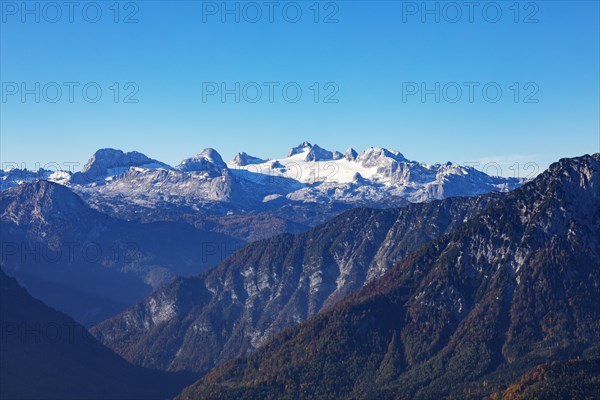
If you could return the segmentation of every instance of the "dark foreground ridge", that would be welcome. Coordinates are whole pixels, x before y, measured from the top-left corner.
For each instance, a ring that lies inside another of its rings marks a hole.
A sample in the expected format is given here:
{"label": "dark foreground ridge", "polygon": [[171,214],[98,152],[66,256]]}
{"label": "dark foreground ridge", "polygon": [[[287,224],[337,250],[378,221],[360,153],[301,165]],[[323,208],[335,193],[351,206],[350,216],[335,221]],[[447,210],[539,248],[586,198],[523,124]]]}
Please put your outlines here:
{"label": "dark foreground ridge", "polygon": [[185,384],[190,382],[190,378],[181,374],[172,374],[133,366],[94,339],[85,328],[66,315],[51,308],[29,295],[14,279],[9,277],[0,269],[0,315],[1,337],[0,368],[0,397],[4,399],[97,399],[101,400],[114,399],[130,400],[135,399],[163,399],[175,395]]}

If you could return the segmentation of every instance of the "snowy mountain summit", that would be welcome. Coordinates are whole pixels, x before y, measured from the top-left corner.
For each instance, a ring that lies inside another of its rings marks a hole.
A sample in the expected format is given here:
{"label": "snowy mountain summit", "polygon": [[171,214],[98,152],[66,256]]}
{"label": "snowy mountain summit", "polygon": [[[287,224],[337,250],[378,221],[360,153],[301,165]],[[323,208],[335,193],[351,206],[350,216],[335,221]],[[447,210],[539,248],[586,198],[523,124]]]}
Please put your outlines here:
{"label": "snowy mountain summit", "polygon": [[126,153],[120,150],[109,148],[97,150],[94,154],[84,166],[81,172],[74,173],[70,180],[72,183],[83,184],[89,183],[105,179],[109,179],[124,172],[131,167],[141,167],[149,169],[154,168],[170,168],[168,165],[156,160],[150,158],[141,153],[134,151]]}
{"label": "snowy mountain summit", "polygon": [[125,153],[114,149],[101,149],[94,154],[81,172],[47,171],[42,174],[18,174],[1,171],[2,189],[14,186],[23,181],[38,179],[47,179],[69,186],[91,204],[106,202],[116,207],[131,205],[144,208],[185,207],[208,209],[264,210],[289,204],[345,204],[349,206],[396,206],[411,202],[419,202],[455,196],[471,196],[494,191],[509,191],[523,184],[525,180],[490,176],[476,169],[451,163],[428,165],[409,160],[399,151],[383,148],[369,148],[359,152],[349,147],[344,153],[327,150],[315,144],[304,142],[289,150],[286,157],[274,159],[261,158],[240,152],[227,164],[216,150],[208,148],[172,167],[138,152]]}
{"label": "snowy mountain summit", "polygon": [[228,168],[219,153],[215,150],[211,148],[206,148],[196,155],[196,156],[185,159],[176,167],[177,170],[185,172],[204,172],[213,174],[215,176],[219,176],[222,172]]}

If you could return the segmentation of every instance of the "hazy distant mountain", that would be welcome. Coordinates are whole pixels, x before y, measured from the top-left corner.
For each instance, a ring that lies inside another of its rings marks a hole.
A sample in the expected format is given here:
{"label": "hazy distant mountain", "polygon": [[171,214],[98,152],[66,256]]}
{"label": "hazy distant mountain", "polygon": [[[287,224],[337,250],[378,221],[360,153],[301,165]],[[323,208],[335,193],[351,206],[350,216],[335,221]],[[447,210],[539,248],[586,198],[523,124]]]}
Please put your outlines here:
{"label": "hazy distant mountain", "polygon": [[214,265],[241,247],[241,241],[222,234],[202,231],[182,222],[141,223],[116,220],[91,208],[67,187],[47,181],[36,181],[18,186],[0,193],[0,247],[1,261],[7,273],[17,278],[35,296],[84,323],[98,322],[141,299],[153,290],[178,275],[193,275]]}
{"label": "hazy distant mountain", "polygon": [[1,327],[0,344],[0,398],[5,399],[101,399],[161,399],[173,396],[189,381],[189,377],[149,370],[131,365],[95,340],[84,328],[68,316],[49,307],[29,295],[14,279],[9,277],[0,268],[0,321]]}
{"label": "hazy distant mountain", "polygon": [[516,381],[522,373],[545,361],[600,355],[600,154],[570,159],[562,159],[533,181],[512,192],[447,235],[435,240],[404,259],[385,275],[307,322],[286,331],[248,357],[234,360],[215,370],[183,393],[182,398],[224,399],[337,398],[404,398],[429,399],[447,396],[458,398],[481,398],[498,387]]}
{"label": "hazy distant mountain", "polygon": [[396,262],[421,245],[449,231],[504,195],[497,193],[473,198],[455,198],[388,210],[360,209],[351,210],[304,234],[278,236],[249,245],[212,270],[197,277],[180,279],[154,293],[142,302],[128,309],[119,315],[93,328],[92,332],[103,342],[133,363],[168,370],[188,370],[205,372],[220,362],[258,347],[282,329],[299,323],[383,274]]}

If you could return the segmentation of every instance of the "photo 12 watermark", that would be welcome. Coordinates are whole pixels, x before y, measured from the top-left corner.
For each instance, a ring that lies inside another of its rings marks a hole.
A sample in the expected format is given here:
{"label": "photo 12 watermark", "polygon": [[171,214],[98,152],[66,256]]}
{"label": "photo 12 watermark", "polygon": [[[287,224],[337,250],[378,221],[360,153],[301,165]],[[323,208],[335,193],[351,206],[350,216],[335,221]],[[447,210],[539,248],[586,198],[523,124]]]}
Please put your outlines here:
{"label": "photo 12 watermark", "polygon": [[202,103],[216,102],[225,103],[277,103],[281,102],[288,103],[310,102],[328,104],[336,104],[340,102],[338,95],[340,91],[339,85],[335,82],[314,82],[310,84],[305,84],[293,81],[281,82],[276,81],[258,82],[219,82],[212,81],[208,82],[202,82]]}
{"label": "photo 12 watermark", "polygon": [[140,9],[139,2],[129,1],[105,1],[91,2],[69,1],[0,1],[1,20],[2,24],[18,23],[23,24],[34,24],[83,23],[95,24],[104,21],[126,24],[135,24],[139,22],[139,15]]}
{"label": "photo 12 watermark", "polygon": [[539,174],[541,170],[540,165],[534,161],[515,160],[505,159],[501,161],[465,161],[462,165],[467,168],[473,168],[493,177],[498,177],[513,178],[527,181],[534,178]]}
{"label": "photo 12 watermark", "polygon": [[72,81],[28,82],[3,81],[1,84],[1,92],[0,97],[2,103],[71,103],[91,103],[108,102],[128,104],[135,104],[140,102],[138,95],[140,91],[139,85],[135,82],[117,82],[103,83],[91,81],[85,82]]}
{"label": "photo 12 watermark", "polygon": [[402,82],[401,88],[401,95],[402,103],[420,102],[421,103],[498,103],[504,99],[515,103],[536,104],[540,102],[539,96],[540,88],[536,82],[517,82],[505,83],[493,81],[482,82],[474,81],[427,82],[423,81],[419,82],[412,81],[410,82]]}
{"label": "photo 12 watermark", "polygon": [[507,21],[517,24],[536,24],[540,22],[538,16],[540,9],[538,2],[508,1],[488,1],[484,2],[476,1],[401,1],[401,20],[402,24],[413,23],[425,24],[434,23],[438,24],[443,23],[449,24],[466,23],[472,24],[477,23],[485,23],[494,24]]}
{"label": "photo 12 watermark", "polygon": [[201,17],[202,23],[243,23],[247,24],[264,23],[283,23],[294,24],[306,21],[314,23],[331,24],[339,23],[340,2],[332,1],[297,1],[202,1],[202,13]]}
{"label": "photo 12 watermark", "polygon": [[77,241],[67,241],[59,243],[49,242],[44,244],[21,241],[1,240],[0,245],[0,259],[1,263],[27,265],[38,264],[42,265],[60,263],[68,264],[75,262],[90,264],[112,263],[133,264],[140,261],[140,248],[138,242],[132,242],[104,244],[92,241],[81,242]]}

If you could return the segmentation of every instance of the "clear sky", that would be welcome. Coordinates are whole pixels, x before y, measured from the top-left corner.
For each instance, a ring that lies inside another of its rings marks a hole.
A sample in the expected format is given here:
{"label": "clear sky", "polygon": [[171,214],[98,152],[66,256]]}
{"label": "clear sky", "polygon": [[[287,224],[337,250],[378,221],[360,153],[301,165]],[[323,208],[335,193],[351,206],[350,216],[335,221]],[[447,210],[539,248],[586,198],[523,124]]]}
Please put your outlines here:
{"label": "clear sky", "polygon": [[[0,71],[2,84],[0,157],[3,164],[17,162],[33,169],[35,164],[75,162],[83,164],[96,149],[106,147],[137,151],[173,165],[209,146],[218,150],[227,161],[239,150],[260,157],[280,157],[304,139],[330,149],[389,147],[401,151],[407,158],[425,162],[498,161],[502,164],[536,162],[543,168],[556,159],[600,151],[599,100],[599,6],[597,1],[480,2],[471,9],[462,2],[339,1],[335,2],[227,2],[188,1],[80,2],[72,9],[58,2],[2,2]],[[222,84],[231,92],[222,97]],[[298,87],[303,96],[295,101]]]}

